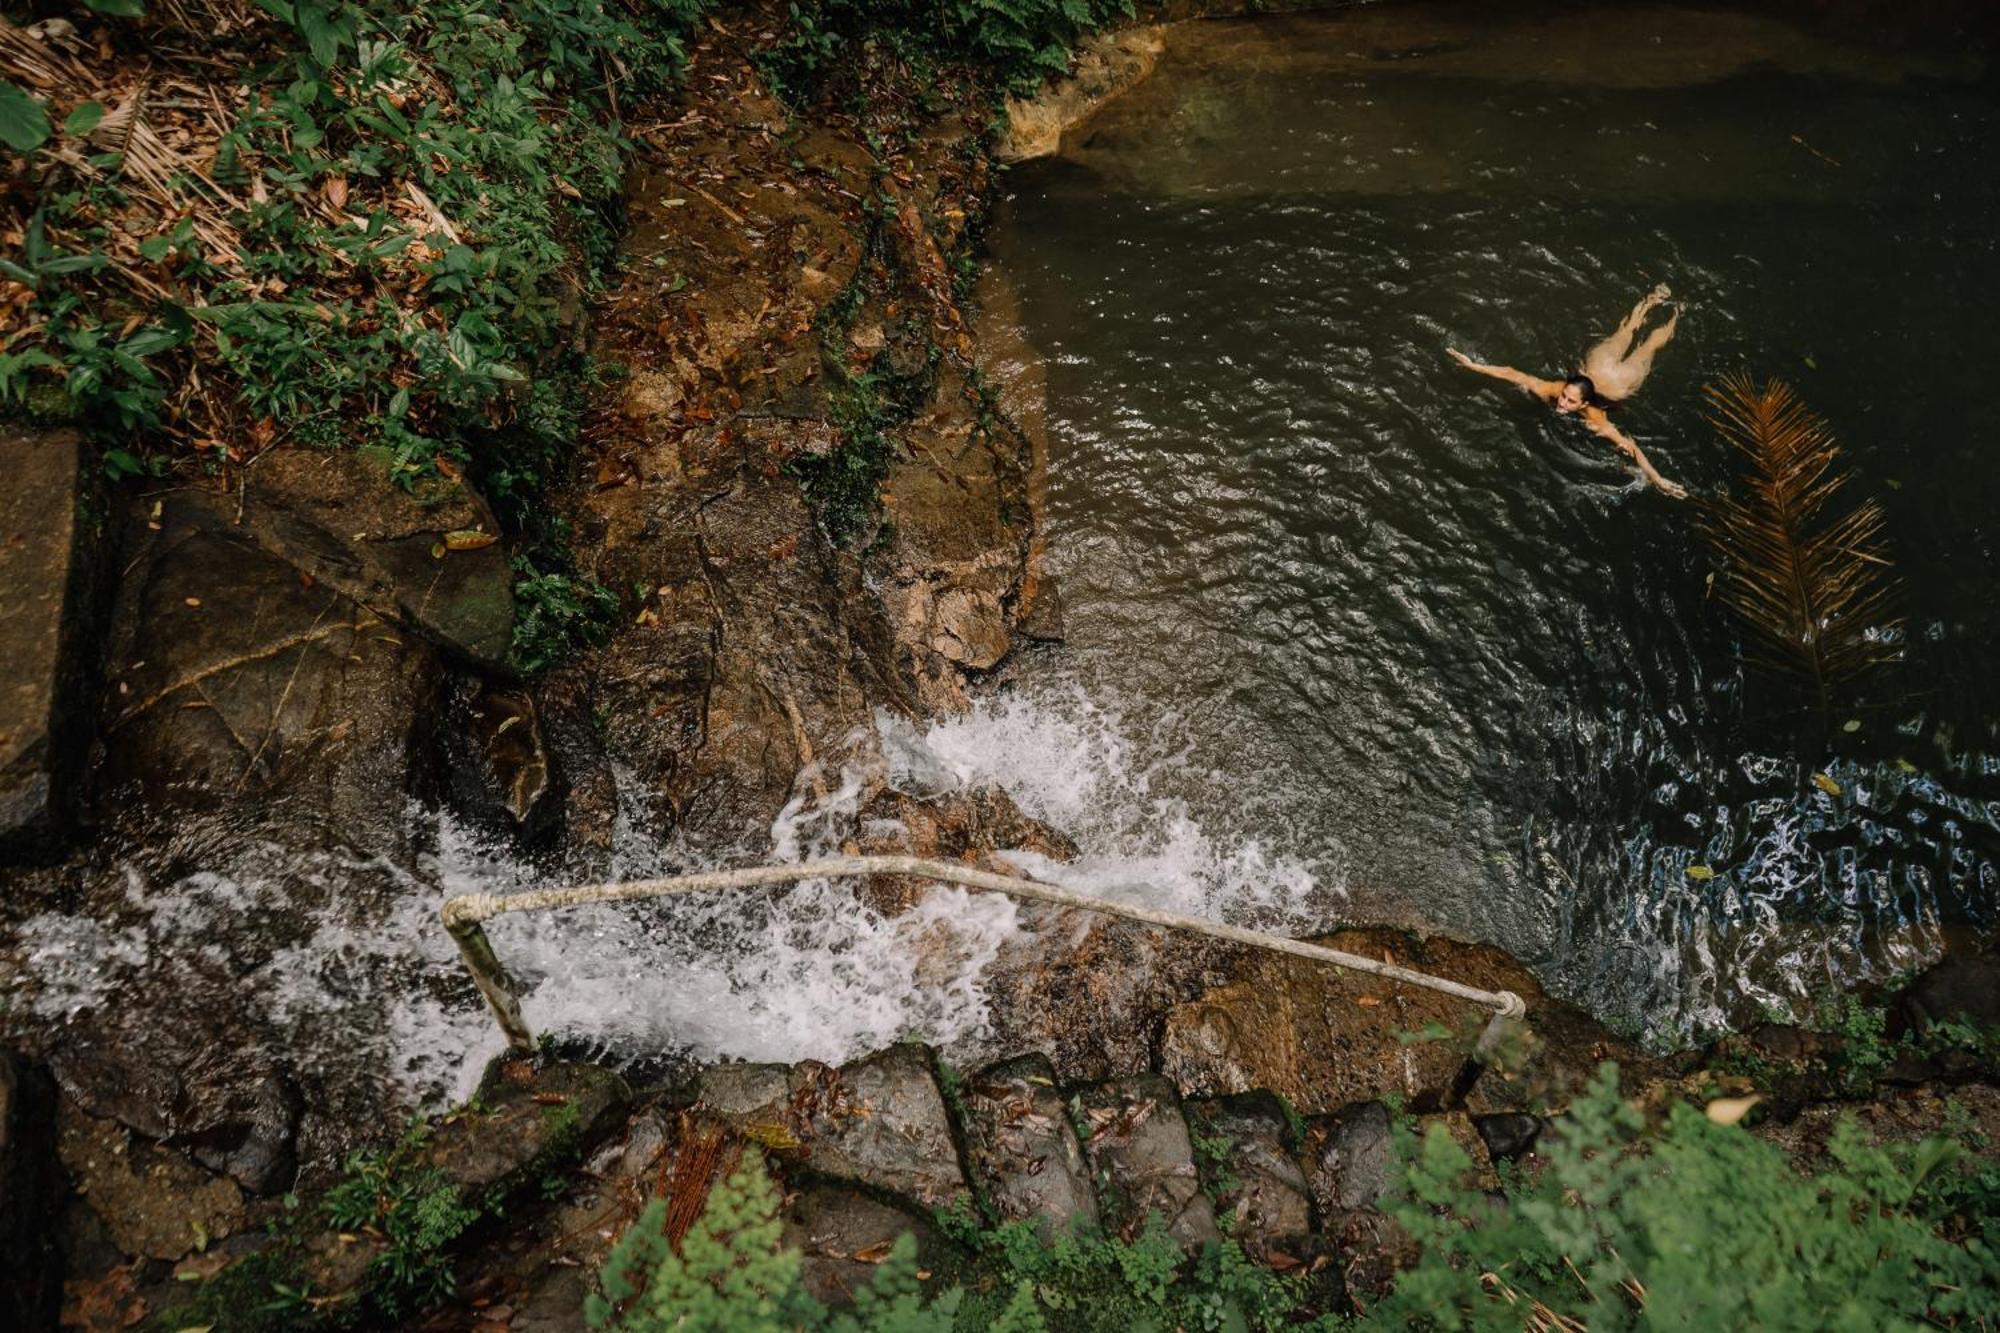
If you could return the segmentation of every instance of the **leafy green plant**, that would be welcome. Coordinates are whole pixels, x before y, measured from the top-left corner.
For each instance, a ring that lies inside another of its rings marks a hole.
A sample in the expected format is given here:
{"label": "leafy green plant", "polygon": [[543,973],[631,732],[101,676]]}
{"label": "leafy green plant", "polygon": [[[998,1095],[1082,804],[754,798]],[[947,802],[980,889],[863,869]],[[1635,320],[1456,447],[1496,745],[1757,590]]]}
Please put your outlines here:
{"label": "leafy green plant", "polygon": [[342,1180],[327,1192],[322,1206],[327,1223],[340,1231],[373,1230],[387,1241],[387,1249],[374,1262],[373,1303],[386,1313],[413,1313],[427,1308],[453,1291],[453,1268],[448,1246],[481,1217],[481,1210],[463,1201],[458,1188],[438,1168],[420,1165],[417,1158],[429,1133],[420,1123],[395,1147],[385,1152],[356,1154],[347,1159]]}
{"label": "leafy green plant", "polygon": [[1779,1149],[1734,1126],[1717,1125],[1689,1106],[1676,1106],[1658,1131],[1619,1096],[1615,1067],[1608,1065],[1539,1150],[1549,1161],[1540,1175],[1519,1182],[1503,1208],[1468,1183],[1471,1160],[1442,1128],[1433,1128],[1407,1166],[1402,1199],[1388,1210],[1421,1247],[1422,1257],[1366,1315],[1370,1328],[1517,1330],[1525,1323],[1543,1327],[1867,1330],[1990,1325],[2000,1318],[2000,1263],[1978,1228],[1954,1211],[1962,1194],[1954,1144],[1939,1137],[1908,1147],[1872,1147],[1850,1121],[1836,1130],[1819,1174],[1801,1175]]}

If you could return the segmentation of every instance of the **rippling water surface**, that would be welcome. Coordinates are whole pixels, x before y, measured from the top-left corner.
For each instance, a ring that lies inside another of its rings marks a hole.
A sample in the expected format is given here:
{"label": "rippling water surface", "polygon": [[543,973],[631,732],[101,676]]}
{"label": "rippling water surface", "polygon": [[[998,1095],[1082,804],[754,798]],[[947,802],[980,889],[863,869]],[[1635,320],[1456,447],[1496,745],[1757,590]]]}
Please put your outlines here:
{"label": "rippling water surface", "polygon": [[[1419,922],[1512,948],[1564,993],[1670,1038],[1930,958],[2000,907],[2000,779],[1996,779],[1995,447],[2000,115],[1989,92],[1749,23],[1713,23],[1667,10],[1487,28],[1418,10],[1211,27],[1169,49],[1159,74],[1072,137],[1063,157],[1017,170],[994,244],[1047,377],[1050,561],[1066,592],[1070,643],[1024,668],[1017,690],[1029,709],[1113,708],[1156,759],[1151,795],[1298,859],[1319,885],[1313,916]],[[1657,281],[1673,287],[1682,330],[1621,420],[1666,474],[1713,495],[1736,473],[1701,412],[1700,386],[1735,368],[1789,379],[1836,427],[1861,496],[1880,498],[1905,589],[1908,654],[1823,724],[1738,664],[1738,637],[1704,585],[1712,567],[1686,506],[1646,490],[1609,449],[1514,391],[1448,364],[1445,345],[1546,375],[1565,370]]]}

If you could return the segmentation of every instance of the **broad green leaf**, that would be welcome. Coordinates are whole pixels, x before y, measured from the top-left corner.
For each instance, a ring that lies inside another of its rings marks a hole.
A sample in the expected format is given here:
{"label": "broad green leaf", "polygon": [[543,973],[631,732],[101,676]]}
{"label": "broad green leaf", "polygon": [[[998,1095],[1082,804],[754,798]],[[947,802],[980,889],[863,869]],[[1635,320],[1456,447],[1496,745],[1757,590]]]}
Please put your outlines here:
{"label": "broad green leaf", "polygon": [[11,82],[0,78],[0,141],[17,153],[26,154],[41,146],[50,136],[51,126],[41,103]]}
{"label": "broad green leaf", "polygon": [[63,131],[65,135],[76,137],[86,136],[101,122],[107,109],[97,101],[86,101],[75,107],[64,122]]}

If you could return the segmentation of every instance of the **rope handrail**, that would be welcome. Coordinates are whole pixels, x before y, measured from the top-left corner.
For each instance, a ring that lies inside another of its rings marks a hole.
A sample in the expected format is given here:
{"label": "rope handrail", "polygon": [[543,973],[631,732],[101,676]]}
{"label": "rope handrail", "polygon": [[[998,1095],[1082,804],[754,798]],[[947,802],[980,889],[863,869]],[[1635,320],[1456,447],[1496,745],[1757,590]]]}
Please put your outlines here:
{"label": "rope handrail", "polygon": [[[512,1048],[532,1053],[536,1042],[521,1014],[518,993],[487,938],[482,923],[499,915],[801,882],[807,880],[886,875],[925,879],[1119,917],[1158,927],[1181,930],[1319,962],[1447,994],[1494,1011],[1467,1062],[1473,1078],[1490,1059],[1507,1026],[1525,1017],[1526,1003],[1511,991],[1488,991],[1360,955],[1216,921],[1098,897],[1039,880],[913,856],[868,855],[686,874],[674,877],[584,885],[500,895],[478,893],[455,896],[443,904],[441,916],[475,982]],[[1456,1092],[1461,1096],[1471,1079],[1462,1077]]]}

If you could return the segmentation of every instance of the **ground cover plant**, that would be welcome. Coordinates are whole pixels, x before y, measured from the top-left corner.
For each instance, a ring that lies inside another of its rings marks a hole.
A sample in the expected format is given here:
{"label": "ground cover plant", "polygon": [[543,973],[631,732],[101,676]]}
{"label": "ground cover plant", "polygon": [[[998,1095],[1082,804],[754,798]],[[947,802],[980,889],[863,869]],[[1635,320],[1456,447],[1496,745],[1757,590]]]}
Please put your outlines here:
{"label": "ground cover plant", "polygon": [[1566,1329],[1725,1328],[1779,1330],[1877,1330],[1946,1327],[1989,1328],[2000,1321],[2000,1260],[1984,1233],[2000,1202],[1993,1169],[1963,1170],[1958,1142],[1938,1136],[1913,1145],[1873,1146],[1851,1120],[1843,1123],[1812,1172],[1801,1171],[1777,1146],[1682,1103],[1656,1127],[1620,1096],[1615,1068],[1607,1065],[1541,1148],[1547,1166],[1512,1182],[1504,1207],[1466,1183],[1471,1162],[1442,1129],[1410,1145],[1403,1197],[1389,1211],[1422,1248],[1421,1261],[1401,1274],[1390,1296],[1367,1312],[1366,1324],[1381,1329]]}

